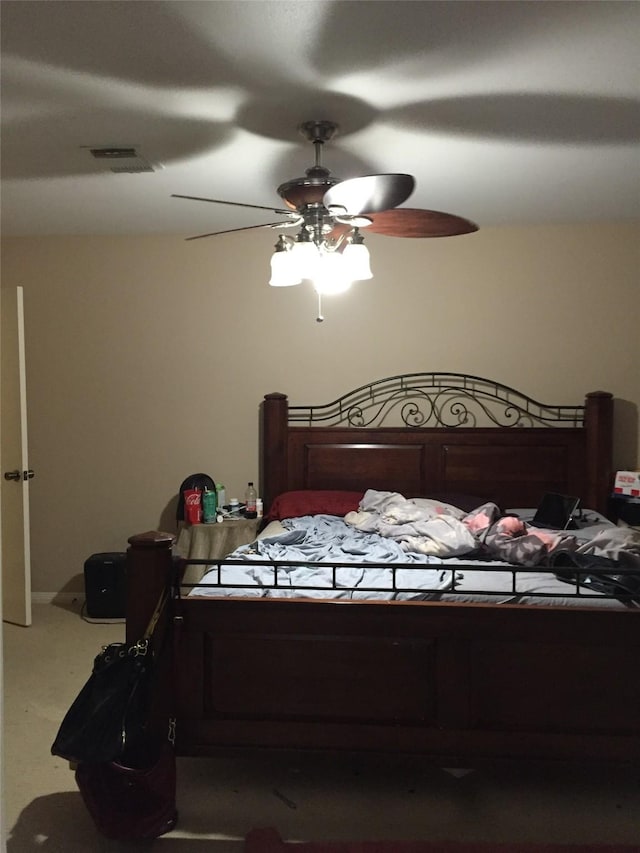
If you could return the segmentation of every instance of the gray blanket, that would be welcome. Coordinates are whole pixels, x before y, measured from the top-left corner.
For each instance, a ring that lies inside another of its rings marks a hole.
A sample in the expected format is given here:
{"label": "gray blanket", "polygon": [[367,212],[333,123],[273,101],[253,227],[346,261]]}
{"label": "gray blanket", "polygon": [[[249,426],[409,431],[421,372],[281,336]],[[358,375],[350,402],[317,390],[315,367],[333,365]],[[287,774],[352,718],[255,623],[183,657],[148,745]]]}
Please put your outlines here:
{"label": "gray blanket", "polygon": [[[243,560],[242,564],[226,563],[203,578],[203,583],[219,583],[218,594],[231,594],[242,586],[242,595],[281,597],[305,596],[318,598],[383,599],[425,598],[425,592],[450,589],[454,580],[452,571],[437,566],[442,562],[425,554],[405,552],[396,541],[376,534],[364,533],[345,524],[343,520],[333,516],[319,515],[301,517],[283,522],[285,533],[260,539],[235,551],[228,559]],[[204,586],[193,589],[192,595],[211,595],[211,589]],[[370,564],[402,564],[408,568],[396,568],[395,574],[390,568]],[[278,568],[254,563],[266,560],[279,562]]]}

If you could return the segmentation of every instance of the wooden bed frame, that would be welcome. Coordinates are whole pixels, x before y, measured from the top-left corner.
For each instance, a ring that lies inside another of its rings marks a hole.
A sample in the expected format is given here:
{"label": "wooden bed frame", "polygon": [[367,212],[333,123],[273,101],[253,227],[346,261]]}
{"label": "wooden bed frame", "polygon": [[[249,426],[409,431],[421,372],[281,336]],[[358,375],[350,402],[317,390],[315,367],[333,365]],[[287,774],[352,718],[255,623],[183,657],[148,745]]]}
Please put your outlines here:
{"label": "wooden bed frame", "polygon": [[[168,623],[178,666],[168,668],[154,708],[159,720],[172,708],[177,718],[177,749],[183,755],[211,755],[231,749],[285,749],[367,751],[415,754],[445,766],[471,767],[501,759],[636,762],[640,759],[640,611],[438,602],[325,601],[296,599],[192,598],[176,597]],[[493,500],[505,507],[535,506],[546,490],[582,496],[584,506],[606,513],[611,486],[612,396],[601,391],[587,395],[584,406],[546,406],[497,383],[455,374],[415,374],[372,383],[324,407],[294,407],[283,394],[267,394],[261,410],[261,484],[266,509],[280,492],[301,489],[390,489],[411,496],[461,492]],[[164,584],[175,584],[176,561],[172,555],[172,535],[153,531],[129,539],[127,639],[140,637]],[[400,413],[403,426],[380,426],[380,422]]]}

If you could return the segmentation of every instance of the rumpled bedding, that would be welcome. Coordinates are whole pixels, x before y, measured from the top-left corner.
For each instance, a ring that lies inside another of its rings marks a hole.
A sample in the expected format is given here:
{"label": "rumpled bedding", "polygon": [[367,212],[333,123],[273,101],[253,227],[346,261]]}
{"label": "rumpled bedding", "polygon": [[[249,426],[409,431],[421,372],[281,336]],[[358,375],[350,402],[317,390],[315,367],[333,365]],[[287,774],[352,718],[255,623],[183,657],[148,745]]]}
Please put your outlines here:
{"label": "rumpled bedding", "polygon": [[572,533],[537,528],[514,516],[504,515],[496,504],[488,502],[466,514],[445,504],[417,499],[408,499],[397,493],[368,490],[364,495],[357,512],[348,513],[343,520],[358,530],[373,532],[397,542],[404,551],[421,553],[442,558],[469,556],[500,560],[516,566],[541,566],[557,551],[572,551],[600,556],[619,561],[621,565],[640,567],[640,534],[632,529],[607,525],[586,542]]}
{"label": "rumpled bedding", "polygon": [[[259,539],[237,550],[226,559],[243,561],[212,568],[190,595],[236,595],[262,597],[295,597],[345,599],[496,601],[523,603],[582,604],[580,600],[566,596],[571,586],[550,572],[523,570],[549,565],[554,554],[577,553],[616,560],[620,565],[640,568],[640,534],[632,529],[607,525],[594,526],[586,539],[577,532],[541,530],[514,516],[504,516],[495,504],[487,503],[468,513],[452,506],[428,499],[407,499],[397,493],[367,490],[357,511],[342,518],[320,515],[283,520],[284,533]],[[590,606],[624,606],[613,600],[599,597],[595,590],[583,589]],[[499,571],[506,564],[524,567],[522,572]],[[278,561],[278,567],[254,564],[258,561]],[[396,569],[371,565],[366,563],[396,564]]]}
{"label": "rumpled bedding", "polygon": [[[242,560],[243,565],[224,562],[219,570],[213,567],[202,579],[201,584],[193,589],[189,595],[212,595],[212,589],[206,583],[220,584],[214,594],[266,597],[303,597],[342,599],[397,599],[426,598],[420,590],[434,591],[450,589],[454,579],[451,572],[440,565],[441,561],[425,554],[406,552],[392,539],[356,530],[336,516],[318,515],[301,517],[282,521],[285,533],[259,539],[234,551],[227,559]],[[288,563],[277,567],[277,588],[273,588],[276,579],[275,568],[251,563],[266,560]],[[378,566],[362,566],[362,563],[404,564],[408,567],[392,569]]]}

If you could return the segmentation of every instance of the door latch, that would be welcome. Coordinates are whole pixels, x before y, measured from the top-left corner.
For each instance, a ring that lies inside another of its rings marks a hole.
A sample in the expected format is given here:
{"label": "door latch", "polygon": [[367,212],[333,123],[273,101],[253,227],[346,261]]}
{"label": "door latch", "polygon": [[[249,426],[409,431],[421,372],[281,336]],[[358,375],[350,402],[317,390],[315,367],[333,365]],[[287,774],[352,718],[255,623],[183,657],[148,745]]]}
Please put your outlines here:
{"label": "door latch", "polygon": [[8,471],[4,473],[4,478],[9,481],[14,481],[27,480],[31,479],[35,476],[35,472],[31,469],[21,471],[17,469],[12,471]]}

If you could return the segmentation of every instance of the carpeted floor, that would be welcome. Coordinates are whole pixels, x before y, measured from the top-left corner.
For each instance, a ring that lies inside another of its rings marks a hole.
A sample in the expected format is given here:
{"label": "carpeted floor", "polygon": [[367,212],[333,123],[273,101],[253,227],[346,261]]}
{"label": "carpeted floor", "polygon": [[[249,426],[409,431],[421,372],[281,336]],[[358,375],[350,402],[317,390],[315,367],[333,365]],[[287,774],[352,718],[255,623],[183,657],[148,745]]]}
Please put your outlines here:
{"label": "carpeted floor", "polygon": [[253,829],[246,837],[244,853],[637,853],[640,849],[640,845],[583,845],[519,843],[500,843],[432,841],[394,841],[334,842],[329,843],[319,842],[284,842],[274,828]]}

